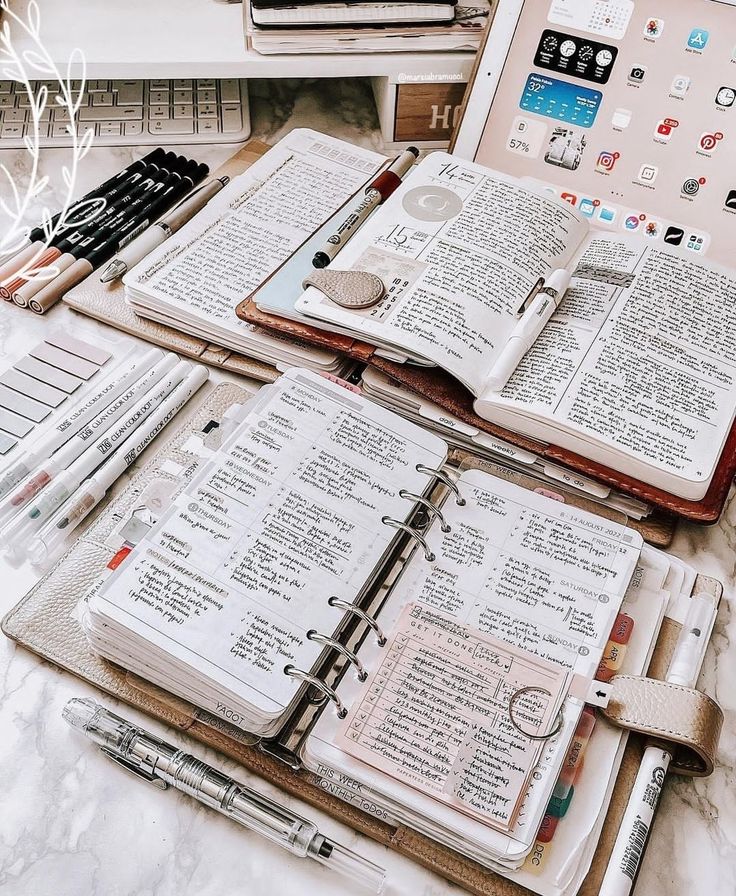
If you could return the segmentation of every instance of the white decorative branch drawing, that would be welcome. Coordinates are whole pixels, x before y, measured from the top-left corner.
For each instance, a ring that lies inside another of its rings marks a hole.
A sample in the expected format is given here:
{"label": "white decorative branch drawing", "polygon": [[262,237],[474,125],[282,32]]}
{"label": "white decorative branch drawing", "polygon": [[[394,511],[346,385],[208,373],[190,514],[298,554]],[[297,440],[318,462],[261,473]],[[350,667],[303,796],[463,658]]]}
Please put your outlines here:
{"label": "white decorative branch drawing", "polygon": [[[32,206],[49,188],[48,177],[40,175],[40,151],[41,133],[47,124],[41,120],[50,101],[61,109],[71,141],[71,161],[62,167],[64,186],[64,199],[60,210],[55,214],[44,204],[41,209],[42,245],[14,276],[36,281],[50,280],[59,273],[54,266],[36,268],[37,262],[51,242],[71,226],[78,227],[96,218],[106,206],[103,198],[85,200],[74,205],[73,196],[80,163],[91,147],[95,130],[87,129],[80,135],[77,120],[86,82],[86,65],[83,53],[77,48],[72,53],[65,72],[61,72],[42,42],[40,32],[40,13],[35,0],[28,3],[25,19],[9,8],[9,0],[0,0],[0,14],[4,15],[0,35],[0,77],[21,84],[29,102],[30,131],[24,138],[31,164],[28,178],[22,189],[5,163],[0,163],[0,213],[9,220],[9,225],[0,235],[0,264],[26,244],[32,229],[26,222]],[[17,50],[16,37],[21,37],[27,46],[21,50]],[[71,78],[76,66],[79,77]]]}

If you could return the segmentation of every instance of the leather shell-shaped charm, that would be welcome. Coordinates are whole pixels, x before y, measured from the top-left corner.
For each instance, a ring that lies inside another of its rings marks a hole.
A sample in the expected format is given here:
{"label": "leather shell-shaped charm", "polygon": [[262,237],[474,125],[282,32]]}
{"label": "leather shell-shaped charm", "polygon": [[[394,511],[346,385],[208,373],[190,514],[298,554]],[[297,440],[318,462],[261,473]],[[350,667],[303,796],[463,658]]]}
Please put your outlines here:
{"label": "leather shell-shaped charm", "polygon": [[385,290],[382,280],[374,274],[365,271],[347,270],[334,270],[327,268],[313,271],[303,282],[303,288],[314,286],[333,302],[345,308],[358,309],[366,308],[376,304],[383,297]]}

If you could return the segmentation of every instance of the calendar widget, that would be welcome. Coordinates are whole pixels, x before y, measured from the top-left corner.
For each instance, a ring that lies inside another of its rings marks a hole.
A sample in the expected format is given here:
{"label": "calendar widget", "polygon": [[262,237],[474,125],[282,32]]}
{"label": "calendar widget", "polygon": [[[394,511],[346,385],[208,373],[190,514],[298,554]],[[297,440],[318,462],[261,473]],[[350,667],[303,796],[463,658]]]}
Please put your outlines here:
{"label": "calendar widget", "polygon": [[621,40],[625,35],[634,10],[634,0],[552,0],[547,18],[550,23],[602,36],[610,39]]}

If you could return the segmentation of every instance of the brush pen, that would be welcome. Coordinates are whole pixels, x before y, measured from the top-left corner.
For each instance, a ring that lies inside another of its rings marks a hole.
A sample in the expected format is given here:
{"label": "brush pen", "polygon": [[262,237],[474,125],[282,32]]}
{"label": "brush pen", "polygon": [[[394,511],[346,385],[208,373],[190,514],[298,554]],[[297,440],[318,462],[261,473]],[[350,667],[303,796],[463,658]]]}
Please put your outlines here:
{"label": "brush pen", "polygon": [[396,189],[415,162],[420,152],[414,147],[409,147],[400,155],[367,186],[364,194],[360,201],[333,235],[329,237],[321,250],[315,253],[312,263],[315,268],[323,268],[327,266],[376,208],[386,200]]}
{"label": "brush pen", "polygon": [[197,364],[155,412],[146,421],[140,432],[134,432],[118,447],[113,455],[91,476],[84,481],[38,534],[28,547],[27,554],[31,562],[37,565],[46,563],[72,531],[98,506],[112,486],[136,460],[147,447],[208,379],[209,373],[206,367]]}
{"label": "brush pen", "polygon": [[115,428],[96,439],[84,452],[56,477],[54,481],[38,495],[31,506],[24,515],[33,520],[44,520],[76,490],[84,479],[99,467],[108,456],[112,454],[128,435],[138,429],[192,369],[192,364],[180,360],[170,373],[136,403],[127,416]]}
{"label": "brush pen", "polygon": [[87,277],[96,269],[108,261],[131,240],[146,228],[164,211],[173,205],[207,175],[207,166],[191,163],[196,167],[192,172],[179,178],[178,182],[163,189],[150,205],[142,209],[139,214],[128,220],[113,234],[76,259],[70,267],[48,284],[29,301],[29,307],[36,313],[42,314],[69,290]]}
{"label": "brush pen", "polygon": [[68,442],[82,429],[93,420],[125,391],[127,387],[164,358],[164,352],[154,347],[133,363],[123,375],[110,380],[90,396],[71,410],[69,414],[57,423],[50,433],[28,450],[11,466],[0,477],[0,499],[5,497],[10,491],[36,469],[38,465],[52,456],[54,452]]}
{"label": "brush pen", "polygon": [[82,732],[101,748],[104,754],[125,769],[161,789],[173,787],[298,857],[312,860],[344,876],[346,893],[354,894],[357,888],[377,894],[384,892],[385,870],[321,833],[315,824],[297,815],[282,805],[233,779],[211,766],[107,710],[91,699],[71,699],[63,709],[63,718],[74,728]]}
{"label": "brush pen", "polygon": [[0,507],[0,525],[38,494],[84,452],[92,439],[104,435],[126,412],[132,403],[148,392],[175,367],[179,359],[175,353],[168,353],[146,370],[143,366],[143,360],[136,366],[132,380],[127,378],[125,388],[107,405],[90,420],[37,466],[27,478],[21,482],[15,491],[11,491]]}
{"label": "brush pen", "polygon": [[106,283],[119,278],[176,232],[207,204],[230,180],[227,175],[209,181],[193,191],[187,196],[164,217],[146,230],[124,248],[110,263],[101,276],[101,282]]}
{"label": "brush pen", "polygon": [[[41,273],[43,269],[52,267],[57,272],[52,276],[57,276],[65,271],[80,255],[83,249],[98,241],[100,232],[105,232],[120,225],[136,206],[147,201],[152,201],[152,197],[163,188],[164,184],[149,177],[135,184],[129,193],[117,197],[98,218],[65,235],[60,234],[46,249],[34,264],[34,273]],[[53,277],[39,278],[24,276],[13,278],[0,287],[0,296],[6,299],[10,298],[19,306],[26,307],[31,298],[47,285]]]}
{"label": "brush pen", "polygon": [[[97,213],[74,230],[74,223],[70,221],[48,244],[41,238],[33,243],[40,253],[33,263],[33,271],[39,272],[69,251],[83,236],[93,233],[103,226],[107,227],[114,218],[123,214],[125,207],[139,205],[148,190],[157,191],[174,172],[179,173],[188,163],[186,159],[172,152],[166,153],[161,165],[151,164],[122,181],[101,197],[104,201]],[[16,275],[0,283],[0,298],[11,299],[23,308],[28,304],[28,300],[48,282],[50,278],[43,280]],[[54,268],[60,273],[66,268],[55,264]],[[67,268],[73,262],[65,258]]]}
{"label": "brush pen", "polygon": [[[101,198],[111,189],[117,185],[120,179],[140,171],[148,165],[153,164],[159,164],[168,155],[164,149],[159,147],[120,171],[85,195],[70,207],[67,223],[72,226],[79,220],[80,210],[85,217],[88,213],[86,204],[92,200]],[[45,245],[46,231],[44,227],[37,227],[32,230],[23,246],[19,247],[9,260],[0,267],[0,283],[12,276],[30,260],[38,250],[39,246]],[[50,221],[53,228],[58,222],[62,212],[58,212]],[[77,217],[73,217],[77,209]]]}

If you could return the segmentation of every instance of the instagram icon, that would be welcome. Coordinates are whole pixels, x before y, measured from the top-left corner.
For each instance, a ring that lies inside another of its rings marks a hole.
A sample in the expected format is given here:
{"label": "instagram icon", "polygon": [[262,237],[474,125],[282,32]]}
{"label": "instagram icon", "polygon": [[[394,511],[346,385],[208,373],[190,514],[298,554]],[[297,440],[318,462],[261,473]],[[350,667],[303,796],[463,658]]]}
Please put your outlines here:
{"label": "instagram icon", "polygon": [[616,152],[603,151],[599,154],[596,166],[596,171],[607,174],[613,170],[616,163],[620,157],[620,153]]}

